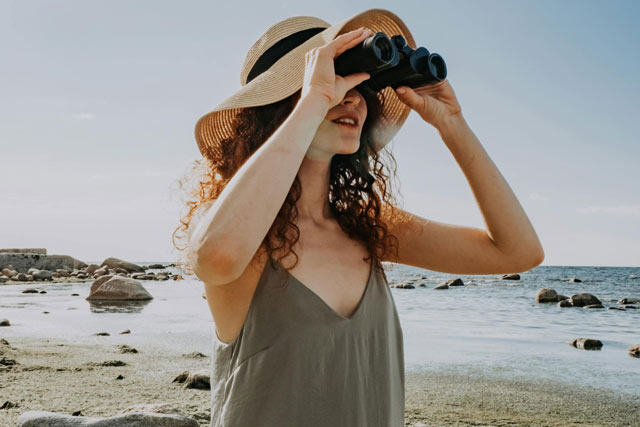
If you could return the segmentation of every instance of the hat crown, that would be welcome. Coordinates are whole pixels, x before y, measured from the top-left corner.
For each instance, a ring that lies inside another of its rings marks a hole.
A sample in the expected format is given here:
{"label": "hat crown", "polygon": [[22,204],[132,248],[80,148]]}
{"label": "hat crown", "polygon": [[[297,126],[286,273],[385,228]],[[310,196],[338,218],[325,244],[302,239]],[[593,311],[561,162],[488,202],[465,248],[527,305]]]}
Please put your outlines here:
{"label": "hat crown", "polygon": [[279,41],[295,33],[305,30],[319,27],[328,28],[332,25],[319,18],[311,16],[293,16],[280,21],[270,26],[251,47],[247,53],[241,69],[240,78],[240,82],[242,86],[246,85],[249,74],[256,63],[263,53],[273,46]]}

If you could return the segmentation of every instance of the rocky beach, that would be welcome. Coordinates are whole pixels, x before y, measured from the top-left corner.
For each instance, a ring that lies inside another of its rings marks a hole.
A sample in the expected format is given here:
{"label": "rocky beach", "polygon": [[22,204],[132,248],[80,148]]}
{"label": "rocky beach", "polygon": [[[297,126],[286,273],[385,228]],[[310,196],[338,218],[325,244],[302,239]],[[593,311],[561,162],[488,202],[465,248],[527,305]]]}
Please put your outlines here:
{"label": "rocky beach", "polygon": [[[622,272],[632,285],[626,288],[595,288],[593,283],[583,285],[575,276],[559,280],[555,272],[529,273],[492,278],[430,276],[424,271],[402,269],[388,273],[405,332],[407,352],[405,426],[627,426],[640,424],[640,395],[637,391],[639,352],[633,327],[637,313],[636,273]],[[213,326],[199,282],[186,279],[169,263],[141,264],[110,257],[99,263],[86,263],[65,255],[47,255],[44,249],[0,250],[0,409],[0,426],[45,426],[54,419],[67,424],[83,419],[89,424],[108,417],[113,425],[125,425],[141,419],[155,425],[208,426],[211,414],[209,377]],[[502,324],[523,328],[531,343],[521,349],[517,341],[504,348],[491,338],[486,347],[456,329],[482,328],[485,321],[487,326]],[[548,333],[538,336],[526,326],[531,321],[521,313],[531,311],[538,329],[543,326],[540,319],[552,316],[579,316],[563,343]],[[518,291],[527,298],[519,312],[514,311],[507,320],[490,316],[504,312],[503,300],[519,301]],[[589,322],[603,323],[603,331],[612,331],[609,321],[621,331],[621,336],[583,328]],[[472,301],[482,301],[485,312],[480,318]],[[484,290],[494,293],[493,299],[473,294]],[[420,295],[431,295],[416,307]],[[433,321],[425,321],[426,314],[435,316]],[[599,299],[593,289],[602,290]],[[430,329],[440,327],[442,334]]]}
{"label": "rocky beach", "polygon": [[[210,362],[209,355],[196,352],[191,353],[160,351],[153,347],[135,344],[136,353],[124,352],[118,345],[120,335],[102,337],[101,344],[37,340],[23,338],[0,344],[3,358],[15,360],[17,364],[0,370],[1,395],[0,426],[16,426],[21,414],[31,411],[48,411],[62,414],[92,417],[113,417],[134,409],[178,414],[191,419],[201,426],[208,425],[210,415],[209,392],[204,381],[201,388],[187,388],[187,384],[173,381],[186,371],[208,373]],[[478,374],[446,372],[406,372],[406,397],[405,426],[593,426],[636,426],[640,409],[640,397],[614,393],[592,388],[577,388],[547,381],[501,380]]]}

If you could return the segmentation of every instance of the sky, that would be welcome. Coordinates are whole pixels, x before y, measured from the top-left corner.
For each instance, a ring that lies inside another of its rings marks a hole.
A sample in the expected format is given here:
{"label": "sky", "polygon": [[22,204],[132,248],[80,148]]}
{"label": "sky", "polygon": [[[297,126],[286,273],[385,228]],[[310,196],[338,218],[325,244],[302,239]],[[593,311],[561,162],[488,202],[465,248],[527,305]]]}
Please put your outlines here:
{"label": "sky", "polygon": [[[310,14],[333,24],[370,8],[387,8],[403,19],[419,45],[442,55],[447,65],[449,80],[462,107],[463,116],[516,195],[543,244],[546,265],[640,266],[640,52],[640,1],[426,1],[243,1],[0,0],[0,150],[2,161],[0,168],[0,248],[46,248],[48,254],[65,254],[90,263],[112,257],[133,261],[173,261],[179,255],[170,238],[186,208],[177,181],[201,157],[194,138],[195,121],[240,88],[239,72],[247,50],[271,24],[291,16]],[[401,207],[427,219],[485,229],[485,222],[464,174],[435,129],[413,112],[389,146],[396,160]]]}

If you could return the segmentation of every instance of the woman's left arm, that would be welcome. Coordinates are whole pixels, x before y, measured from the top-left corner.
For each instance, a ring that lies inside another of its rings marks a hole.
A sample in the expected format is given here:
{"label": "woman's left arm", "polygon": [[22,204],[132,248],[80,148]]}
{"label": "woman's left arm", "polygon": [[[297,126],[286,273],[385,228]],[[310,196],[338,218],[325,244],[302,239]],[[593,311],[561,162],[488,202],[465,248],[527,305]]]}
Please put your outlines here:
{"label": "woman's left arm", "polygon": [[[461,109],[448,79],[438,83],[414,89],[404,86],[397,88],[396,93],[401,100],[420,115],[422,119],[436,128],[465,175],[484,218],[488,230],[487,234],[497,249],[511,259],[541,263],[544,258],[544,252],[540,241],[532,225],[514,193],[478,139],[467,124],[461,113]],[[401,93],[403,87],[405,92]]]}

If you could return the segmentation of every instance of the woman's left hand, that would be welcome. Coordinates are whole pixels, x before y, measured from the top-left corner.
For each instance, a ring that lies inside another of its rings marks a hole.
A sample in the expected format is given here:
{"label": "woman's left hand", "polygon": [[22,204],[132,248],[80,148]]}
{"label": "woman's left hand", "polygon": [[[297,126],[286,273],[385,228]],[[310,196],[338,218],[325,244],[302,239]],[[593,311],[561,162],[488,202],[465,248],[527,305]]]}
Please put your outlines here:
{"label": "woman's left hand", "polygon": [[[454,92],[448,80],[445,80],[440,82],[420,87],[413,89],[408,86],[399,86],[396,90],[396,94],[400,100],[415,111],[426,121],[438,129],[451,119],[461,115],[461,108],[457,100]],[[405,89],[405,93],[399,93],[397,89]]]}

